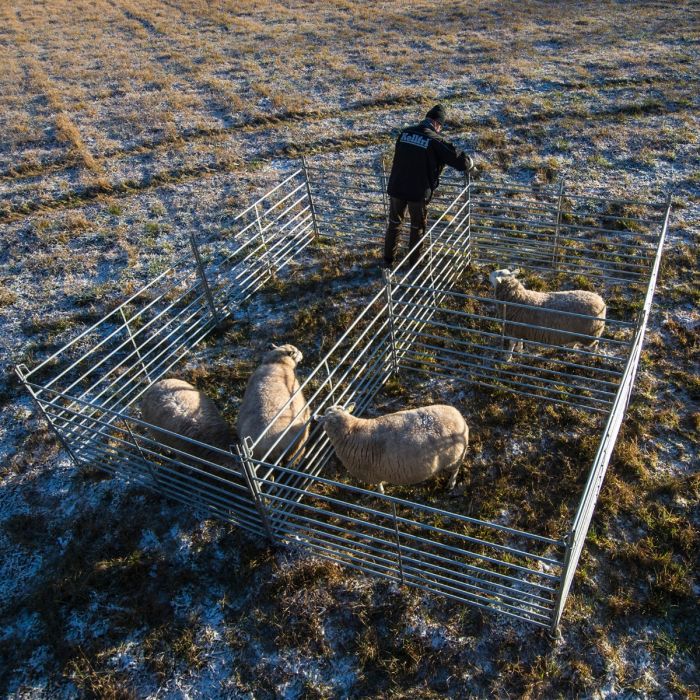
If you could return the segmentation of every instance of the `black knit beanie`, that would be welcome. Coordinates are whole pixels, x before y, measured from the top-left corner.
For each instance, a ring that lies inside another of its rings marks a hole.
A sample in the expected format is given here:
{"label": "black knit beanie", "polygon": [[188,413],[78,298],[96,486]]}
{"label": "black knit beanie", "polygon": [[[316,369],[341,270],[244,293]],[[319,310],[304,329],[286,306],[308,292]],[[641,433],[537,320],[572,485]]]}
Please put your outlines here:
{"label": "black knit beanie", "polygon": [[444,108],[441,104],[437,104],[428,111],[425,118],[429,118],[439,122],[440,124],[444,124],[446,119],[446,113]]}

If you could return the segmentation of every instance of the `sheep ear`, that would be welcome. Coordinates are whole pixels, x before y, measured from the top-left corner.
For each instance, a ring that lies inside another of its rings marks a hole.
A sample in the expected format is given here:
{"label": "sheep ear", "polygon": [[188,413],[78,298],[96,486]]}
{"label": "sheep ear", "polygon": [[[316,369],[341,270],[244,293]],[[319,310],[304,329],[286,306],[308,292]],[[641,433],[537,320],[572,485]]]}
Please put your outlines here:
{"label": "sheep ear", "polygon": [[519,274],[520,274],[520,268],[516,268],[511,271],[511,276],[515,276]]}
{"label": "sheep ear", "polygon": [[356,407],[356,403],[354,402],[347,406],[345,410],[349,413],[353,413]]}
{"label": "sheep ear", "polygon": [[267,346],[267,350],[273,350],[277,348],[277,347],[274,343],[270,342]]}
{"label": "sheep ear", "polygon": [[324,416],[317,413],[313,415],[313,418],[315,422],[323,423],[325,417]]}

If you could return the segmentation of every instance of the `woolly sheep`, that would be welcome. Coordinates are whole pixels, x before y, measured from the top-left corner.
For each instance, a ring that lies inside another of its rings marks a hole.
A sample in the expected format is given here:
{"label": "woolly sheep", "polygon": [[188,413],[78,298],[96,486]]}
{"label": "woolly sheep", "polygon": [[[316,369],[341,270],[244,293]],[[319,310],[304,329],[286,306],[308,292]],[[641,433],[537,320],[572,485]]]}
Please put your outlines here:
{"label": "woolly sheep", "polygon": [[[192,439],[227,451],[234,439],[232,429],[222,416],[213,401],[186,381],[174,378],[157,381],[144,393],[140,403],[141,414],[144,421],[153,425]],[[221,455],[213,451],[160,431],[150,430],[155,439],[162,443],[171,447],[207,460],[222,463]]]}
{"label": "woolly sheep", "polygon": [[[285,453],[289,456],[307,440],[309,429],[308,423],[310,415],[308,406],[300,390],[300,386],[295,374],[295,368],[303,359],[302,353],[294,346],[289,344],[278,346],[271,344],[260,365],[251,376],[248,382],[240,409],[237,426],[239,438],[250,437],[253,441],[257,440],[265,428],[286,404],[283,412],[265,434],[254,450],[254,457],[261,460],[286,430],[287,432],[266,459],[276,461]],[[296,456],[297,461],[303,455],[303,448]]]}
{"label": "woolly sheep", "polygon": [[350,411],[337,405],[327,409],[324,415],[318,418],[330,440],[341,463],[357,479],[368,484],[379,484],[379,491],[384,493],[383,482],[401,485],[420,483],[444,470],[453,470],[447,489],[454,489],[462,460],[468,447],[469,429],[462,415],[453,407],[446,405],[432,405],[398,412],[375,418],[364,419],[350,415]]}
{"label": "woolly sheep", "polygon": [[[527,305],[538,308],[525,308],[504,304],[498,314],[505,314],[505,321],[530,324],[532,326],[523,326],[505,323],[505,335],[521,339],[521,341],[510,339],[505,363],[511,360],[513,350],[522,351],[522,339],[548,344],[576,347],[580,345],[593,349],[597,347],[599,338],[604,330],[606,314],[606,304],[598,294],[589,291],[579,290],[552,292],[539,292],[527,289],[515,276],[520,270],[499,269],[491,272],[489,277],[497,300]],[[556,311],[587,315],[589,318],[564,314]],[[595,337],[594,339],[578,337],[572,333]]]}

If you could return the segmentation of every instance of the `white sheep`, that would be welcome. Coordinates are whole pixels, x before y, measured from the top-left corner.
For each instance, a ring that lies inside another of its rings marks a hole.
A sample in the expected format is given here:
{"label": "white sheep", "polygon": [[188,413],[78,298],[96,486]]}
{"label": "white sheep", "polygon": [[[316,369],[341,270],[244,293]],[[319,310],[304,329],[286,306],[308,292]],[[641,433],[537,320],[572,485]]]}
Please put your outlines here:
{"label": "white sheep", "polygon": [[401,485],[420,483],[444,470],[453,470],[447,489],[454,489],[462,460],[468,447],[469,429],[462,415],[453,407],[446,405],[431,405],[366,419],[352,416],[349,410],[337,405],[327,409],[323,416],[317,416],[329,438],[341,463],[357,480],[370,484],[379,484],[379,491],[384,493],[383,482]]}
{"label": "white sheep", "polygon": [[[302,353],[294,346],[289,344],[277,346],[271,344],[260,365],[250,377],[240,408],[237,425],[239,439],[249,437],[254,441],[258,440],[266,427],[276,419],[255,447],[253,456],[257,459],[262,459],[271,447],[276,446],[266,459],[275,463],[284,453],[288,458],[303,445],[308,437],[310,412],[302,393],[295,372],[296,367],[303,359]],[[303,446],[295,456],[296,461],[303,456]],[[284,411],[275,419],[285,405]]]}
{"label": "white sheep", "polygon": [[[221,414],[211,399],[184,380],[172,378],[155,382],[143,395],[140,402],[141,415],[145,422],[183,436],[228,451],[234,439],[231,427]],[[215,452],[164,432],[151,430],[152,435],[160,443],[207,460],[223,463],[222,456]]]}
{"label": "white sheep", "polygon": [[[497,300],[527,305],[534,308],[525,308],[509,304],[499,305],[499,315],[506,320],[504,332],[506,336],[511,336],[505,362],[510,362],[514,348],[521,353],[523,345],[522,339],[546,344],[577,347],[582,345],[594,350],[605,327],[606,303],[597,293],[581,290],[550,292],[539,292],[527,289],[515,276],[520,270],[499,269],[491,272],[489,277]],[[556,312],[567,312],[586,316],[576,316]],[[529,325],[515,325],[521,323]]]}

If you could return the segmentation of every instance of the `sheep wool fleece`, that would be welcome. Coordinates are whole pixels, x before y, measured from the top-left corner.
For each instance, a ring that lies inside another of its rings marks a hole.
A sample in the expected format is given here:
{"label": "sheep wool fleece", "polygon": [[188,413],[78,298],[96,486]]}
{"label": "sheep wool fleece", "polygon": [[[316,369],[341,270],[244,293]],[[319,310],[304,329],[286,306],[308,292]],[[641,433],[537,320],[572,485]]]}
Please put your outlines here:
{"label": "sheep wool fleece", "polygon": [[254,451],[255,458],[262,458],[270,447],[277,443],[270,459],[275,460],[290,447],[297,447],[305,442],[308,432],[309,408],[301,392],[295,372],[296,367],[303,357],[293,345],[283,345],[269,351],[263,358],[262,362],[250,377],[240,408],[238,420],[238,429],[239,439],[247,436],[256,441],[290,398],[294,398],[269,428]]}
{"label": "sheep wool fleece", "polygon": [[[505,334],[517,338],[556,345],[593,344],[594,340],[589,341],[571,333],[597,337],[602,334],[605,325],[606,305],[602,298],[596,293],[583,290],[556,292],[539,292],[526,289],[518,279],[509,278],[499,281],[494,294],[498,300],[530,305],[539,309],[524,308],[507,305],[498,313],[505,313],[506,321],[529,324],[522,326],[506,323]],[[593,318],[584,318],[557,313],[559,311],[585,315]]]}
{"label": "sheep wool fleece", "polygon": [[[172,378],[157,381],[145,393],[139,403],[143,421],[167,430],[221,449],[228,449],[232,441],[232,431],[211,399],[184,380]],[[176,449],[204,457],[210,456],[210,451],[160,431],[152,430],[154,437],[160,442]]]}
{"label": "sheep wool fleece", "polygon": [[386,482],[399,485],[414,484],[424,481],[444,469],[458,465],[464,456],[468,445],[468,428],[461,414],[454,407],[443,405],[434,405],[398,412],[375,418],[363,419],[345,413],[334,416],[324,425],[339,458],[348,471],[360,481],[371,484]]}

